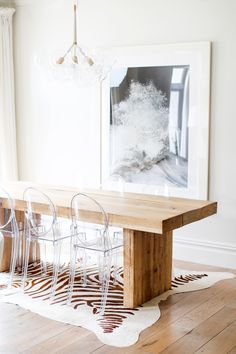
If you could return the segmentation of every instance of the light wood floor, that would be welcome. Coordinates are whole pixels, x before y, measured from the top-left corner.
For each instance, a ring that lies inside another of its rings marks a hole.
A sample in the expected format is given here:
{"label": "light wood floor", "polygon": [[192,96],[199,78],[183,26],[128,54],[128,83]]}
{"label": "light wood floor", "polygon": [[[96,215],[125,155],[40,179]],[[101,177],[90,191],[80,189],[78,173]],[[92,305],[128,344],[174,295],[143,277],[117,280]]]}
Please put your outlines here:
{"label": "light wood floor", "polygon": [[[161,319],[149,328],[141,333],[139,341],[133,346],[120,349],[103,345],[94,334],[84,329],[49,320],[10,304],[0,304],[0,354],[84,354],[90,353],[101,354],[124,354],[128,353],[147,354],[167,353],[180,354],[202,353],[221,354],[227,353],[236,354],[236,278],[219,282],[210,288],[196,292],[174,295],[161,304]],[[190,269],[221,271],[222,269],[183,262],[176,262],[178,267]],[[232,271],[236,274],[236,270]]]}

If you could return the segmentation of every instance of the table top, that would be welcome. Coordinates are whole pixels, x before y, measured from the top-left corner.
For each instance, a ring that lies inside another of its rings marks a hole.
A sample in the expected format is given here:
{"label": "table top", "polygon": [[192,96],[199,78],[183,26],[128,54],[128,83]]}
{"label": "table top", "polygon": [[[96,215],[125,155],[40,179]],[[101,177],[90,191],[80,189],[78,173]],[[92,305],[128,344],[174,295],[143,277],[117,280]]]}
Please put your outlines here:
{"label": "table top", "polygon": [[[71,213],[70,208],[71,199],[76,193],[81,192],[85,193],[94,198],[100,203],[108,214],[110,225],[129,229],[162,234],[207,217],[217,212],[217,203],[215,202],[189,199],[132,193],[111,191],[99,189],[81,189],[74,187],[70,187],[46,185],[22,181],[17,182],[9,182],[2,184],[15,201],[15,210],[25,210],[25,205],[23,198],[24,189],[30,186],[45,192],[51,199],[57,207],[57,215],[63,217],[70,217]],[[35,200],[35,204],[38,208],[38,213],[43,213],[44,206]],[[92,210],[85,210],[85,219],[91,221]],[[94,219],[94,212],[92,217],[94,222],[99,221]]]}

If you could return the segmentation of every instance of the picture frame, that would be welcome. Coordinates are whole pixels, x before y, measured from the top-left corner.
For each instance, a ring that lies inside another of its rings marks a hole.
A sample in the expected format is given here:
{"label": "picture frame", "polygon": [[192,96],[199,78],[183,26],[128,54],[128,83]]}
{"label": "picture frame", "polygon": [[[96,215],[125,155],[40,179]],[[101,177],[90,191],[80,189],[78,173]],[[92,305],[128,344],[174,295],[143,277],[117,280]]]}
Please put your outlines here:
{"label": "picture frame", "polygon": [[104,188],[123,191],[198,199],[208,199],[209,114],[210,96],[210,76],[211,42],[195,42],[191,43],[163,44],[150,46],[116,47],[109,50],[109,55],[114,62],[111,71],[102,84],[101,91],[101,182]]}

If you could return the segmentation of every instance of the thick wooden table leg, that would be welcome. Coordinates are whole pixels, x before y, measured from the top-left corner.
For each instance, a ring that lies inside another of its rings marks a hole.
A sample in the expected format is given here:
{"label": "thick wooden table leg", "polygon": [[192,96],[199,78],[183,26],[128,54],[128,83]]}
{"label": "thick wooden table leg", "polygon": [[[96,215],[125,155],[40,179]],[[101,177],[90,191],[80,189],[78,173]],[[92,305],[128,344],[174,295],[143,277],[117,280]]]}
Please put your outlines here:
{"label": "thick wooden table leg", "polygon": [[151,233],[125,229],[124,232],[124,306],[131,308],[134,308],[148,301],[154,297],[162,293],[171,288],[172,264],[172,231],[166,233],[162,235]]}

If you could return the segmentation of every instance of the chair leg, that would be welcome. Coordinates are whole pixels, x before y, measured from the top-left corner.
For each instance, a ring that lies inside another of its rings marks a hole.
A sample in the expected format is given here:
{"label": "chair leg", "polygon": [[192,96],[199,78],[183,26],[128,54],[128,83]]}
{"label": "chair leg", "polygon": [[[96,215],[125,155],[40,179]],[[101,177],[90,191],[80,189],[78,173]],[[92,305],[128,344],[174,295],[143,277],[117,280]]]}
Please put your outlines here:
{"label": "chair leg", "polygon": [[85,287],[87,286],[87,253],[85,249],[79,249],[80,268],[82,273],[82,286]]}
{"label": "chair leg", "polygon": [[33,265],[36,266],[37,264],[37,242],[35,241],[33,242],[32,243],[32,257]]}
{"label": "chair leg", "polygon": [[47,243],[44,241],[42,241],[42,249],[40,250],[41,264],[41,271],[44,277],[45,275],[46,277],[47,271]]}
{"label": "chair leg", "polygon": [[73,290],[74,286],[75,274],[76,269],[77,253],[77,247],[72,244],[71,248],[71,259],[70,263],[69,278],[68,291],[68,295],[67,304],[70,305],[72,300]]}
{"label": "chair leg", "polygon": [[[119,261],[118,263],[120,248],[116,248],[113,252],[113,264],[114,268],[113,275],[114,273],[113,283],[114,285],[118,284],[117,278],[118,278]],[[119,238],[123,237],[120,231],[115,231],[113,235],[113,243],[116,247],[119,243]]]}
{"label": "chair leg", "polygon": [[30,250],[30,246],[31,240],[30,233],[29,233],[25,240],[25,253],[24,266],[24,270],[22,282],[22,289],[23,293],[25,289],[25,285],[27,278],[28,270],[29,256]]}
{"label": "chair leg", "polygon": [[19,234],[18,248],[17,263],[17,269],[18,273],[23,274],[23,256],[24,258],[23,251],[23,237],[22,230]]}
{"label": "chair leg", "polygon": [[53,269],[53,275],[51,291],[50,300],[52,302],[54,300],[56,288],[58,280],[58,276],[60,263],[61,243],[60,241],[56,241],[54,244],[54,252]]}
{"label": "chair leg", "polygon": [[10,269],[8,283],[8,288],[11,288],[12,286],[13,279],[16,267],[17,259],[18,250],[19,246],[19,237],[17,236],[13,236],[12,239],[12,245],[11,256]]}
{"label": "chair leg", "polygon": [[117,283],[118,273],[118,267],[119,269],[118,262],[118,250],[116,250],[114,251],[113,260],[113,265],[114,269],[113,273],[114,275],[113,279],[113,283],[115,286],[118,282]]}
{"label": "chair leg", "polygon": [[12,286],[13,279],[17,263],[17,260],[19,252],[19,233],[17,224],[15,219],[13,219],[11,223],[11,225],[13,233],[12,244],[11,257],[10,268],[10,272],[8,284],[8,288],[11,288]]}
{"label": "chair leg", "polygon": [[107,251],[104,255],[103,262],[103,269],[102,284],[101,291],[102,293],[100,310],[99,311],[100,315],[104,315],[107,299],[107,298],[109,287],[110,276],[111,268],[112,255],[108,252]]}
{"label": "chair leg", "polygon": [[104,268],[103,270],[104,264],[104,254],[100,252],[99,251],[98,258],[98,275],[101,288],[102,288],[102,286],[104,275]]}

